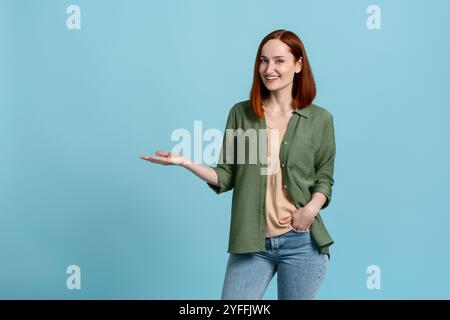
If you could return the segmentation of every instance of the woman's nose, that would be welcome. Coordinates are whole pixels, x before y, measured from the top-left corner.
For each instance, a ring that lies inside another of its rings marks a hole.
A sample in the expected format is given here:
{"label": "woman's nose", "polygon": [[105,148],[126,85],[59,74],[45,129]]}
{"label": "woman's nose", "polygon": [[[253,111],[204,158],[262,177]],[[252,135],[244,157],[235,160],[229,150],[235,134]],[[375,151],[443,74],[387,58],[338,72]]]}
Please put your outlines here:
{"label": "woman's nose", "polygon": [[272,63],[269,62],[269,63],[266,69],[266,74],[270,74],[274,71],[275,67]]}

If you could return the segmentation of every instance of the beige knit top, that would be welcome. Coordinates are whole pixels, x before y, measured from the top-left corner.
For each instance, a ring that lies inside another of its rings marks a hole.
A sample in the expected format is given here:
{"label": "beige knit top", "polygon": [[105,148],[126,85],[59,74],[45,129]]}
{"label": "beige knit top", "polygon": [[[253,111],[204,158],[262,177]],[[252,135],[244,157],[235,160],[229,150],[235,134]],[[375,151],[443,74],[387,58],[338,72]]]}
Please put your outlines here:
{"label": "beige knit top", "polygon": [[268,161],[267,189],[266,198],[266,237],[271,237],[280,235],[293,229],[290,223],[283,225],[279,223],[279,220],[290,216],[292,212],[297,209],[287,190],[283,188],[282,173],[279,158],[280,144],[284,136],[287,127],[283,128],[272,128],[266,125],[268,140],[268,149],[267,147]]}

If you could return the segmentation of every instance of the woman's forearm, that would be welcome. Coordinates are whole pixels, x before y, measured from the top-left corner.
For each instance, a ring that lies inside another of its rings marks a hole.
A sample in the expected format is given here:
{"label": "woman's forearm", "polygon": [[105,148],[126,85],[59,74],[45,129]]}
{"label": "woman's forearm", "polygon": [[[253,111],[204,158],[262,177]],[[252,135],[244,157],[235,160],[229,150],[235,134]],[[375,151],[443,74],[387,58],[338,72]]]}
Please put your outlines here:
{"label": "woman's forearm", "polygon": [[205,181],[214,185],[217,186],[219,185],[217,173],[216,174],[215,170],[208,166],[195,163],[195,162],[188,160],[184,162],[179,165],[187,169]]}
{"label": "woman's forearm", "polygon": [[318,192],[313,192],[311,200],[305,205],[311,208],[314,212],[319,212],[319,211],[327,200],[326,196],[322,193]]}

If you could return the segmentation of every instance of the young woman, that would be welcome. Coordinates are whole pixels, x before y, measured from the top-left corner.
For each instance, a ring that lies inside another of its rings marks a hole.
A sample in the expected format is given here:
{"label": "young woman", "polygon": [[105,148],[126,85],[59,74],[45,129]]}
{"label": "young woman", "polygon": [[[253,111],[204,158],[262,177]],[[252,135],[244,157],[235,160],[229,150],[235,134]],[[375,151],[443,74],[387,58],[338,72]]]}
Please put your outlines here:
{"label": "young woman", "polygon": [[[331,200],[335,154],[335,144],[333,120],[331,113],[324,108],[312,103],[316,93],[312,71],[302,42],[295,33],[284,30],[275,30],[263,38],[257,52],[250,99],[236,104],[229,111],[226,128],[232,134],[225,134],[217,166],[213,167],[197,164],[178,154],[156,150],[158,157],[142,156],[144,160],[166,165],[181,165],[206,181],[208,186],[218,194],[233,189],[231,220],[228,251],[229,255],[222,292],[222,299],[262,299],[268,285],[277,272],[278,299],[314,299],[325,275],[330,255],[329,247],[333,242],[318,211],[327,207]],[[254,144],[262,150],[254,151]]]}

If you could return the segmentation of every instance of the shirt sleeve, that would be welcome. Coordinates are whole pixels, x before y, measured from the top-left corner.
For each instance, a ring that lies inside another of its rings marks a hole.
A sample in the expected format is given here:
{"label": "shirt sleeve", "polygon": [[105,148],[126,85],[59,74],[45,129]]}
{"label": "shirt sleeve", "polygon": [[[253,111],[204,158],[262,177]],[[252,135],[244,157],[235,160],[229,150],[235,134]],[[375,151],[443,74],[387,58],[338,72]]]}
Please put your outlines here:
{"label": "shirt sleeve", "polygon": [[218,178],[219,186],[216,186],[212,184],[207,182],[207,184],[212,190],[218,194],[231,190],[234,186],[235,178],[235,133],[234,135],[236,127],[235,110],[234,106],[229,112],[226,124],[220,153],[218,163],[215,167],[210,166],[217,174]]}
{"label": "shirt sleeve", "polygon": [[311,194],[318,192],[323,193],[327,199],[321,209],[326,208],[330,203],[332,195],[332,187],[334,183],[334,178],[333,178],[335,155],[336,151],[333,118],[332,114],[324,126],[324,131],[321,145],[318,150],[315,165],[316,176],[314,186],[310,189]]}

